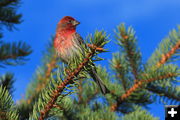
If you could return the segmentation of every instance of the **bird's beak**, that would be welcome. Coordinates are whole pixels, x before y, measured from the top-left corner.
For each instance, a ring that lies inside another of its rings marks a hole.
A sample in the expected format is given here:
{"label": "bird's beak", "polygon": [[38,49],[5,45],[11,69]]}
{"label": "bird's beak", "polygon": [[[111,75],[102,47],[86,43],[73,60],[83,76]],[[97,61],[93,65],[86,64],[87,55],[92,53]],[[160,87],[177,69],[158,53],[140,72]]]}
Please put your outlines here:
{"label": "bird's beak", "polygon": [[74,26],[76,26],[80,24],[80,22],[76,20],[74,20],[73,23]]}

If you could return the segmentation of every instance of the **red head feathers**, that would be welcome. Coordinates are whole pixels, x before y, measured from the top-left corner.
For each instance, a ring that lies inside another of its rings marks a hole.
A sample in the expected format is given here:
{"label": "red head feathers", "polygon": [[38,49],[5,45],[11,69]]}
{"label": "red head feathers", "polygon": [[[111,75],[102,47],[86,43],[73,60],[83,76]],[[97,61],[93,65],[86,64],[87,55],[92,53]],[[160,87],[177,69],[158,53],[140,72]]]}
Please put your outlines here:
{"label": "red head feathers", "polygon": [[80,22],[79,22],[72,17],[70,16],[66,16],[62,18],[59,22],[57,27],[57,31],[63,31],[70,30],[71,32],[71,30],[75,31],[76,27],[76,26],[80,24]]}

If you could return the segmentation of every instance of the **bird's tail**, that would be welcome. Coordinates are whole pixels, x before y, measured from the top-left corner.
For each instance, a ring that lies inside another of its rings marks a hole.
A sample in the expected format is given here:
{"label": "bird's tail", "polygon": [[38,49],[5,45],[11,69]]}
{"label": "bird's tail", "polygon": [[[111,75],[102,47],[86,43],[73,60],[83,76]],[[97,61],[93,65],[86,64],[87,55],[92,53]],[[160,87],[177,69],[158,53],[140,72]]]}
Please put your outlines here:
{"label": "bird's tail", "polygon": [[89,72],[90,75],[97,84],[99,87],[103,95],[104,94],[110,93],[110,92],[104,84],[100,77],[98,76],[96,71],[95,67],[92,67],[90,71]]}

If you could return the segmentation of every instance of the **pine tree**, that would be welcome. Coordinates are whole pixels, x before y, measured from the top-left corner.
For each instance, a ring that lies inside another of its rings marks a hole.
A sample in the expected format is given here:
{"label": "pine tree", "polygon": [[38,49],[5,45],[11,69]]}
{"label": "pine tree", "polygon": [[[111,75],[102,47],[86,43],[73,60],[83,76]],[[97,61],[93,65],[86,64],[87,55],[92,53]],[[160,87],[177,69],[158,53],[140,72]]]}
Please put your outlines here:
{"label": "pine tree", "polygon": [[[4,42],[3,37],[3,32],[2,34],[3,29],[7,28],[10,32],[11,31],[17,28],[14,26],[21,23],[21,17],[22,15],[17,13],[17,9],[20,3],[20,0],[1,0],[0,3],[0,69],[6,69],[4,68],[8,65],[12,65],[14,66],[24,64],[27,60],[26,56],[28,56],[32,51],[29,45],[28,45],[24,42],[21,41],[17,42]],[[14,78],[14,74],[10,72],[0,76],[0,119],[3,120],[18,120],[19,118],[18,111],[17,113],[17,108],[15,107],[11,96],[14,90],[13,88]]]}

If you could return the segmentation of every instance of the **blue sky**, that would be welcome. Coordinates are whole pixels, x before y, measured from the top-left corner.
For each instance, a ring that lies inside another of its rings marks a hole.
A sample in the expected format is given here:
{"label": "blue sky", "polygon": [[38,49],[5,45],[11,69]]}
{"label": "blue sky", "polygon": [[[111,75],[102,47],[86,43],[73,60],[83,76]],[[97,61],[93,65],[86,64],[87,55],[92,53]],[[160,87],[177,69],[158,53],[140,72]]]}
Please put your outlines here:
{"label": "blue sky", "polygon": [[[168,35],[169,30],[176,28],[180,21],[180,0],[114,0],[50,0],[22,0],[22,4],[18,11],[23,14],[23,18],[24,22],[16,27],[20,30],[14,32],[4,31],[4,41],[16,41],[20,40],[25,41],[32,46],[33,52],[28,58],[30,58],[26,65],[22,66],[12,67],[8,67],[5,69],[0,69],[0,74],[1,74],[7,71],[11,71],[15,73],[16,80],[15,85],[14,99],[16,100],[20,99],[23,95],[27,86],[30,81],[35,70],[41,62],[42,52],[45,51],[45,47],[50,39],[55,33],[56,25],[60,19],[64,16],[69,15],[74,17],[81,22],[77,29],[81,36],[85,38],[88,33],[93,33],[96,29],[100,30],[104,29],[110,36],[111,41],[107,47],[110,52],[102,56],[107,59],[105,62],[101,62],[102,65],[106,65],[108,68],[108,61],[111,57],[111,53],[117,51],[118,49],[115,43],[114,36],[114,30],[116,26],[123,22],[127,25],[131,25],[135,29],[138,40],[138,44],[142,53],[144,63],[152,53],[162,39]],[[164,110],[163,105],[154,104],[150,106],[150,112],[155,116],[161,116],[161,119],[163,120],[163,116]]]}

